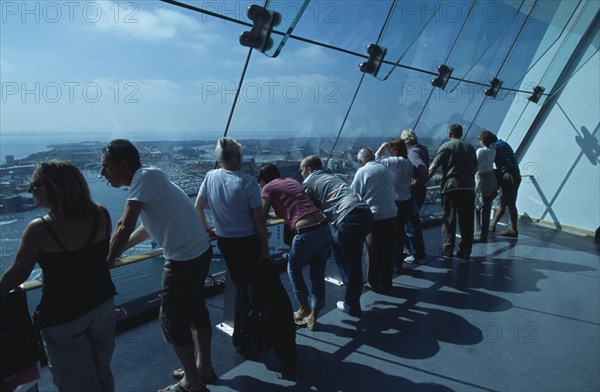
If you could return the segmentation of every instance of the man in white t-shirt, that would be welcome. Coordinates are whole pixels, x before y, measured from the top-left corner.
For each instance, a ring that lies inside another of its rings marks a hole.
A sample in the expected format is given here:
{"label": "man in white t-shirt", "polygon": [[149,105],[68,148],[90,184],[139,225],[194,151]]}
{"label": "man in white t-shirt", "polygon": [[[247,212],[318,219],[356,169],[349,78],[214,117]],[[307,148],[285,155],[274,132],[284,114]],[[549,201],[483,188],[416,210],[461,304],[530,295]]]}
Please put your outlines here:
{"label": "man in white t-shirt", "polygon": [[362,200],[367,203],[374,217],[373,229],[367,236],[365,242],[367,250],[367,287],[376,292],[389,292],[392,288],[393,264],[395,239],[396,235],[396,225],[397,207],[395,203],[396,195],[390,170],[380,162],[375,161],[375,156],[371,148],[361,148],[356,156],[360,166],[355,175],[350,187]]}
{"label": "man in white t-shirt", "polygon": [[[102,174],[113,187],[129,186],[129,192],[123,215],[116,224],[111,241],[107,261],[111,263],[124,251],[151,237],[164,249],[165,262],[162,283],[162,302],[159,316],[165,340],[170,343],[182,365],[183,377],[180,382],[161,391],[180,389],[206,391],[205,383],[216,380],[210,357],[211,325],[208,310],[205,305],[203,290],[212,255],[212,250],[209,239],[189,197],[176,185],[170,181],[163,171],[155,167],[141,165],[139,153],[130,141],[117,138],[102,150]],[[199,348],[197,363],[194,354],[194,338]],[[138,216],[143,223],[136,228]]]}

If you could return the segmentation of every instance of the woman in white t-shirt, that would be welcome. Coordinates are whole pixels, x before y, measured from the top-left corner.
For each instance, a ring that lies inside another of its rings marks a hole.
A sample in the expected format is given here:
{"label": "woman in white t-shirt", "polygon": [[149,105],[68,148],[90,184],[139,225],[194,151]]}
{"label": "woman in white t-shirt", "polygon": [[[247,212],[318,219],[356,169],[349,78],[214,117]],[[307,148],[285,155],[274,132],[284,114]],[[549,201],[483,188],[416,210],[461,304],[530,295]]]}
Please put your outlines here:
{"label": "woman in white t-shirt", "polygon": [[[250,284],[258,273],[260,261],[269,259],[268,238],[265,218],[263,214],[261,192],[255,176],[243,171],[241,166],[242,146],[234,138],[222,137],[218,141],[215,149],[220,168],[209,171],[201,184],[195,204],[205,229],[217,238],[217,245],[224,258],[231,277],[236,287],[235,312],[233,339],[233,344],[245,354],[249,354],[249,340],[242,337],[241,326],[250,306]],[[210,208],[212,212],[214,227],[210,226],[205,213],[205,208]]]}
{"label": "woman in white t-shirt", "polygon": [[[394,270],[400,274],[404,260],[404,252],[406,233],[405,227],[406,223],[410,217],[417,213],[416,205],[412,193],[411,185],[414,173],[414,167],[412,163],[408,158],[406,144],[400,139],[394,139],[382,144],[375,153],[376,160],[388,167],[392,174],[392,181],[396,194],[396,198],[395,203],[397,207],[396,245],[394,261]],[[421,260],[425,258],[425,254],[424,245],[421,240],[419,244],[415,243],[416,251],[419,255],[411,255],[413,260],[417,259]],[[387,149],[390,155],[384,158],[383,154]]]}
{"label": "woman in white t-shirt", "polygon": [[484,243],[487,242],[488,229],[489,225],[492,202],[497,195],[498,184],[493,170],[493,166],[496,154],[495,149],[491,147],[493,140],[492,133],[486,130],[481,132],[477,137],[481,146],[476,152],[478,168],[475,178],[476,187],[475,188],[476,193],[475,204],[476,209],[475,214],[476,220],[475,224],[476,232],[481,233],[474,238],[474,242]]}

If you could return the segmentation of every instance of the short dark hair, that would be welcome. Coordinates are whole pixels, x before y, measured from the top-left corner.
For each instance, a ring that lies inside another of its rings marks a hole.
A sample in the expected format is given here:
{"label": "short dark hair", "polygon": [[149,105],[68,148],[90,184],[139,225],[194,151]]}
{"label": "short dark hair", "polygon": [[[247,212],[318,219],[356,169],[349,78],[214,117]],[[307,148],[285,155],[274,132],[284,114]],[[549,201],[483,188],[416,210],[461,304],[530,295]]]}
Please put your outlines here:
{"label": "short dark hair", "polygon": [[281,177],[279,169],[274,164],[268,163],[269,164],[264,164],[259,167],[257,177],[258,180],[262,180],[268,183],[277,178]]}
{"label": "short dark hair", "polygon": [[118,165],[121,161],[125,161],[135,169],[137,170],[141,165],[140,157],[139,152],[135,146],[127,139],[113,139],[107,146],[102,149],[103,153],[108,153],[107,157],[110,162],[114,165]]}
{"label": "short dark hair", "polygon": [[394,138],[396,139],[392,139],[389,143],[390,148],[390,152],[392,152],[391,149],[395,150],[395,152],[391,155],[407,158],[407,148],[405,143],[402,139],[398,138]]}
{"label": "short dark hair", "polygon": [[314,171],[323,169],[323,165],[321,159],[316,155],[309,155],[302,160],[301,164],[303,168],[309,167]]}
{"label": "short dark hair", "polygon": [[463,133],[463,129],[461,125],[454,123],[456,124],[451,124],[449,127],[449,131],[452,132],[453,137],[458,139],[462,137]]}
{"label": "short dark hair", "polygon": [[489,147],[489,146],[497,141],[497,138],[495,134],[488,130],[484,130],[478,135],[478,139],[487,147]]}

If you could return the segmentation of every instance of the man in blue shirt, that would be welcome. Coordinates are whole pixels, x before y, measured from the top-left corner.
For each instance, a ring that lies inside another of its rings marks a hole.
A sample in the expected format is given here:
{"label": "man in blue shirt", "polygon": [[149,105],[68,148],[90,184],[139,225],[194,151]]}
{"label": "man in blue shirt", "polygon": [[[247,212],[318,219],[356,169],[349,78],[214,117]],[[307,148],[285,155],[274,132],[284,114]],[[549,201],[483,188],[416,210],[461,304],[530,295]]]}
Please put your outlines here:
{"label": "man in blue shirt", "polygon": [[518,162],[515,154],[510,146],[504,141],[499,139],[493,134],[493,142],[492,146],[496,151],[495,163],[497,180],[501,191],[501,195],[495,217],[490,224],[489,231],[494,232],[497,223],[503,216],[507,208],[511,226],[508,230],[498,233],[501,236],[517,238],[518,236],[517,224],[518,214],[516,206],[516,200],[519,186],[521,182],[521,177]]}

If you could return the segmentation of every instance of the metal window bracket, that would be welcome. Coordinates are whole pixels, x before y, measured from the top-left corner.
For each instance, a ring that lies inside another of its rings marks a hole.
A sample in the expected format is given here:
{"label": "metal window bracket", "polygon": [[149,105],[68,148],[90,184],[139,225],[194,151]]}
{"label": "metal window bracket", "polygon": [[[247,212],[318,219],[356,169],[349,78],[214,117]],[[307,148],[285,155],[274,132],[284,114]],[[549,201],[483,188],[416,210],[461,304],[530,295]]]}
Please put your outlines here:
{"label": "metal window bracket", "polygon": [[273,47],[273,40],[270,36],[274,27],[280,24],[282,20],[281,14],[258,5],[252,5],[248,7],[247,15],[249,19],[253,21],[253,26],[251,30],[242,33],[239,40],[240,44],[244,46],[256,49],[264,53]]}
{"label": "metal window bracket", "polygon": [[537,85],[539,86],[534,87],[533,92],[533,94],[528,97],[528,100],[533,103],[538,103],[545,89],[544,87]]}
{"label": "metal window bracket", "polygon": [[388,50],[376,44],[369,44],[367,47],[367,51],[369,55],[369,58],[367,62],[362,62],[359,66],[361,72],[370,74],[376,76],[379,71],[382,62],[384,57]]}
{"label": "metal window bracket", "polygon": [[444,90],[453,72],[453,68],[444,64],[438,65],[438,77],[431,80],[432,87],[433,86]]}
{"label": "metal window bracket", "polygon": [[485,95],[489,97],[494,98],[496,97],[503,83],[503,81],[499,79],[495,78],[491,79],[490,80],[490,87],[488,87],[485,91]]}

